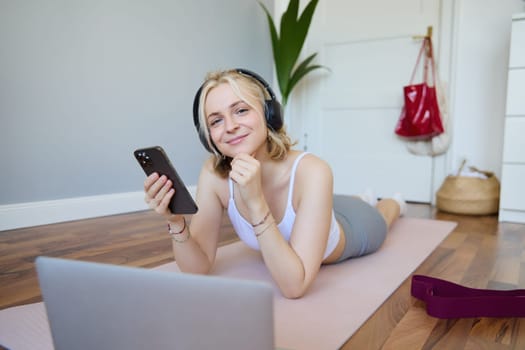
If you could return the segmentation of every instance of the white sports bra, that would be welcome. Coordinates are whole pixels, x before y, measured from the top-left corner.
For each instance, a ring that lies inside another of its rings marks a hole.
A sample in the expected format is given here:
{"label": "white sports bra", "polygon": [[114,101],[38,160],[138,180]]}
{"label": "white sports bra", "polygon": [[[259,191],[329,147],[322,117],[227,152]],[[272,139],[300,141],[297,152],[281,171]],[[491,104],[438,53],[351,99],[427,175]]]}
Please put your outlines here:
{"label": "white sports bra", "polygon": [[[228,214],[231,222],[239,238],[246,244],[253,249],[260,250],[259,245],[252,226],[239,212],[236,206],[233,194],[233,181],[228,178],[230,196],[228,206]],[[296,215],[292,202],[294,183],[296,170],[299,162],[307,153],[305,152],[298,156],[293,165],[290,177],[288,197],[284,215],[282,220],[277,226],[285,240],[289,241]],[[332,210],[332,217],[330,230],[326,249],[323,258],[324,259],[331,254],[338,244],[340,235],[339,226]]]}

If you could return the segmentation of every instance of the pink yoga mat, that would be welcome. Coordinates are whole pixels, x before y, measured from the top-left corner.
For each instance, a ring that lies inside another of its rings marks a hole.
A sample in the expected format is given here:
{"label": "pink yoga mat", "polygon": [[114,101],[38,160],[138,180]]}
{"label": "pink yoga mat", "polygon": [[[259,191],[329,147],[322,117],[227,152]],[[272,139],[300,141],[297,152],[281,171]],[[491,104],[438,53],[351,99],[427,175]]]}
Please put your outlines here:
{"label": "pink yoga mat", "polygon": [[[424,260],[454,228],[456,224],[452,222],[422,219],[402,218],[396,222],[380,250],[368,256],[350,260],[336,265],[323,266],[318,277],[307,294],[301,299],[290,300],[283,298],[275,286],[275,325],[276,347],[288,349],[338,349]],[[0,311],[0,344],[8,347],[12,350],[37,349],[53,349],[44,309],[42,303],[37,303]],[[273,284],[270,276],[264,265],[259,253],[248,248],[241,241],[219,248],[214,274],[228,277],[268,281]],[[179,272],[176,262],[156,267],[157,270]]]}

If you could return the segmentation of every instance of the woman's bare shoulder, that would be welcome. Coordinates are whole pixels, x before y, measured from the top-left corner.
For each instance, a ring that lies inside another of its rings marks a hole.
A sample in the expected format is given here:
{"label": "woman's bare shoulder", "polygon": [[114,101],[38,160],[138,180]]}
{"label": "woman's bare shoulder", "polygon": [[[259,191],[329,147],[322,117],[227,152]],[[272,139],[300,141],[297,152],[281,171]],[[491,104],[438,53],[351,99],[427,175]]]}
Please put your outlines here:
{"label": "woman's bare shoulder", "polygon": [[225,180],[218,173],[215,169],[215,165],[213,157],[208,157],[204,162],[201,168],[200,175],[201,177],[205,177],[207,180],[211,180],[218,181]]}
{"label": "woman's bare shoulder", "polygon": [[303,175],[304,177],[315,176],[328,177],[332,177],[332,170],[328,162],[314,154],[308,153],[301,160],[298,166],[299,175]]}
{"label": "woman's bare shoulder", "polygon": [[321,158],[313,154],[308,154],[299,162],[296,174],[296,181],[295,189],[297,194],[297,198],[300,202],[303,199],[311,200],[313,198],[321,199],[321,197],[331,198],[333,191],[333,176],[331,168],[327,162]]}
{"label": "woman's bare shoulder", "polygon": [[199,179],[198,192],[203,192],[203,190],[209,195],[214,194],[220,198],[221,198],[221,202],[225,203],[224,202],[225,195],[228,195],[227,179],[220,176],[215,170],[214,160],[212,156],[203,163],[201,170]]}

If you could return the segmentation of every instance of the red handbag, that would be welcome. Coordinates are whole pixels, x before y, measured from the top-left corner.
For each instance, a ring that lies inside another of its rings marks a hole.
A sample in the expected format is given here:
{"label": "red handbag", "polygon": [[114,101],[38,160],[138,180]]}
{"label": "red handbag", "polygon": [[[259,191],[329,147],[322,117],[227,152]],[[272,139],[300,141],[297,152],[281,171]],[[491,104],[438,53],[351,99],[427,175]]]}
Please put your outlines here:
{"label": "red handbag", "polygon": [[[403,87],[404,95],[404,105],[399,119],[395,129],[395,133],[404,138],[408,138],[414,140],[422,140],[431,138],[444,132],[436,93],[435,80],[435,64],[433,54],[432,43],[430,37],[425,37],[415,65],[409,85]],[[424,61],[423,78],[423,82],[419,84],[413,84],[414,78],[422,57],[423,51],[426,51]],[[429,64],[431,65],[432,81],[429,80],[429,76],[428,68]]]}

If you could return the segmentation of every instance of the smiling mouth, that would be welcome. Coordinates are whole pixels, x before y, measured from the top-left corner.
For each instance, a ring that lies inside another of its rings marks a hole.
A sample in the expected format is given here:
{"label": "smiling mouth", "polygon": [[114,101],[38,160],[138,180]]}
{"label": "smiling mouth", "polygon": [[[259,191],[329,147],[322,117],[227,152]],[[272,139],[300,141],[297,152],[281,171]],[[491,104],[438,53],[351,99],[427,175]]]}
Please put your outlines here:
{"label": "smiling mouth", "polygon": [[234,138],[227,141],[226,143],[230,145],[235,145],[243,141],[248,135],[249,134],[245,134]]}

